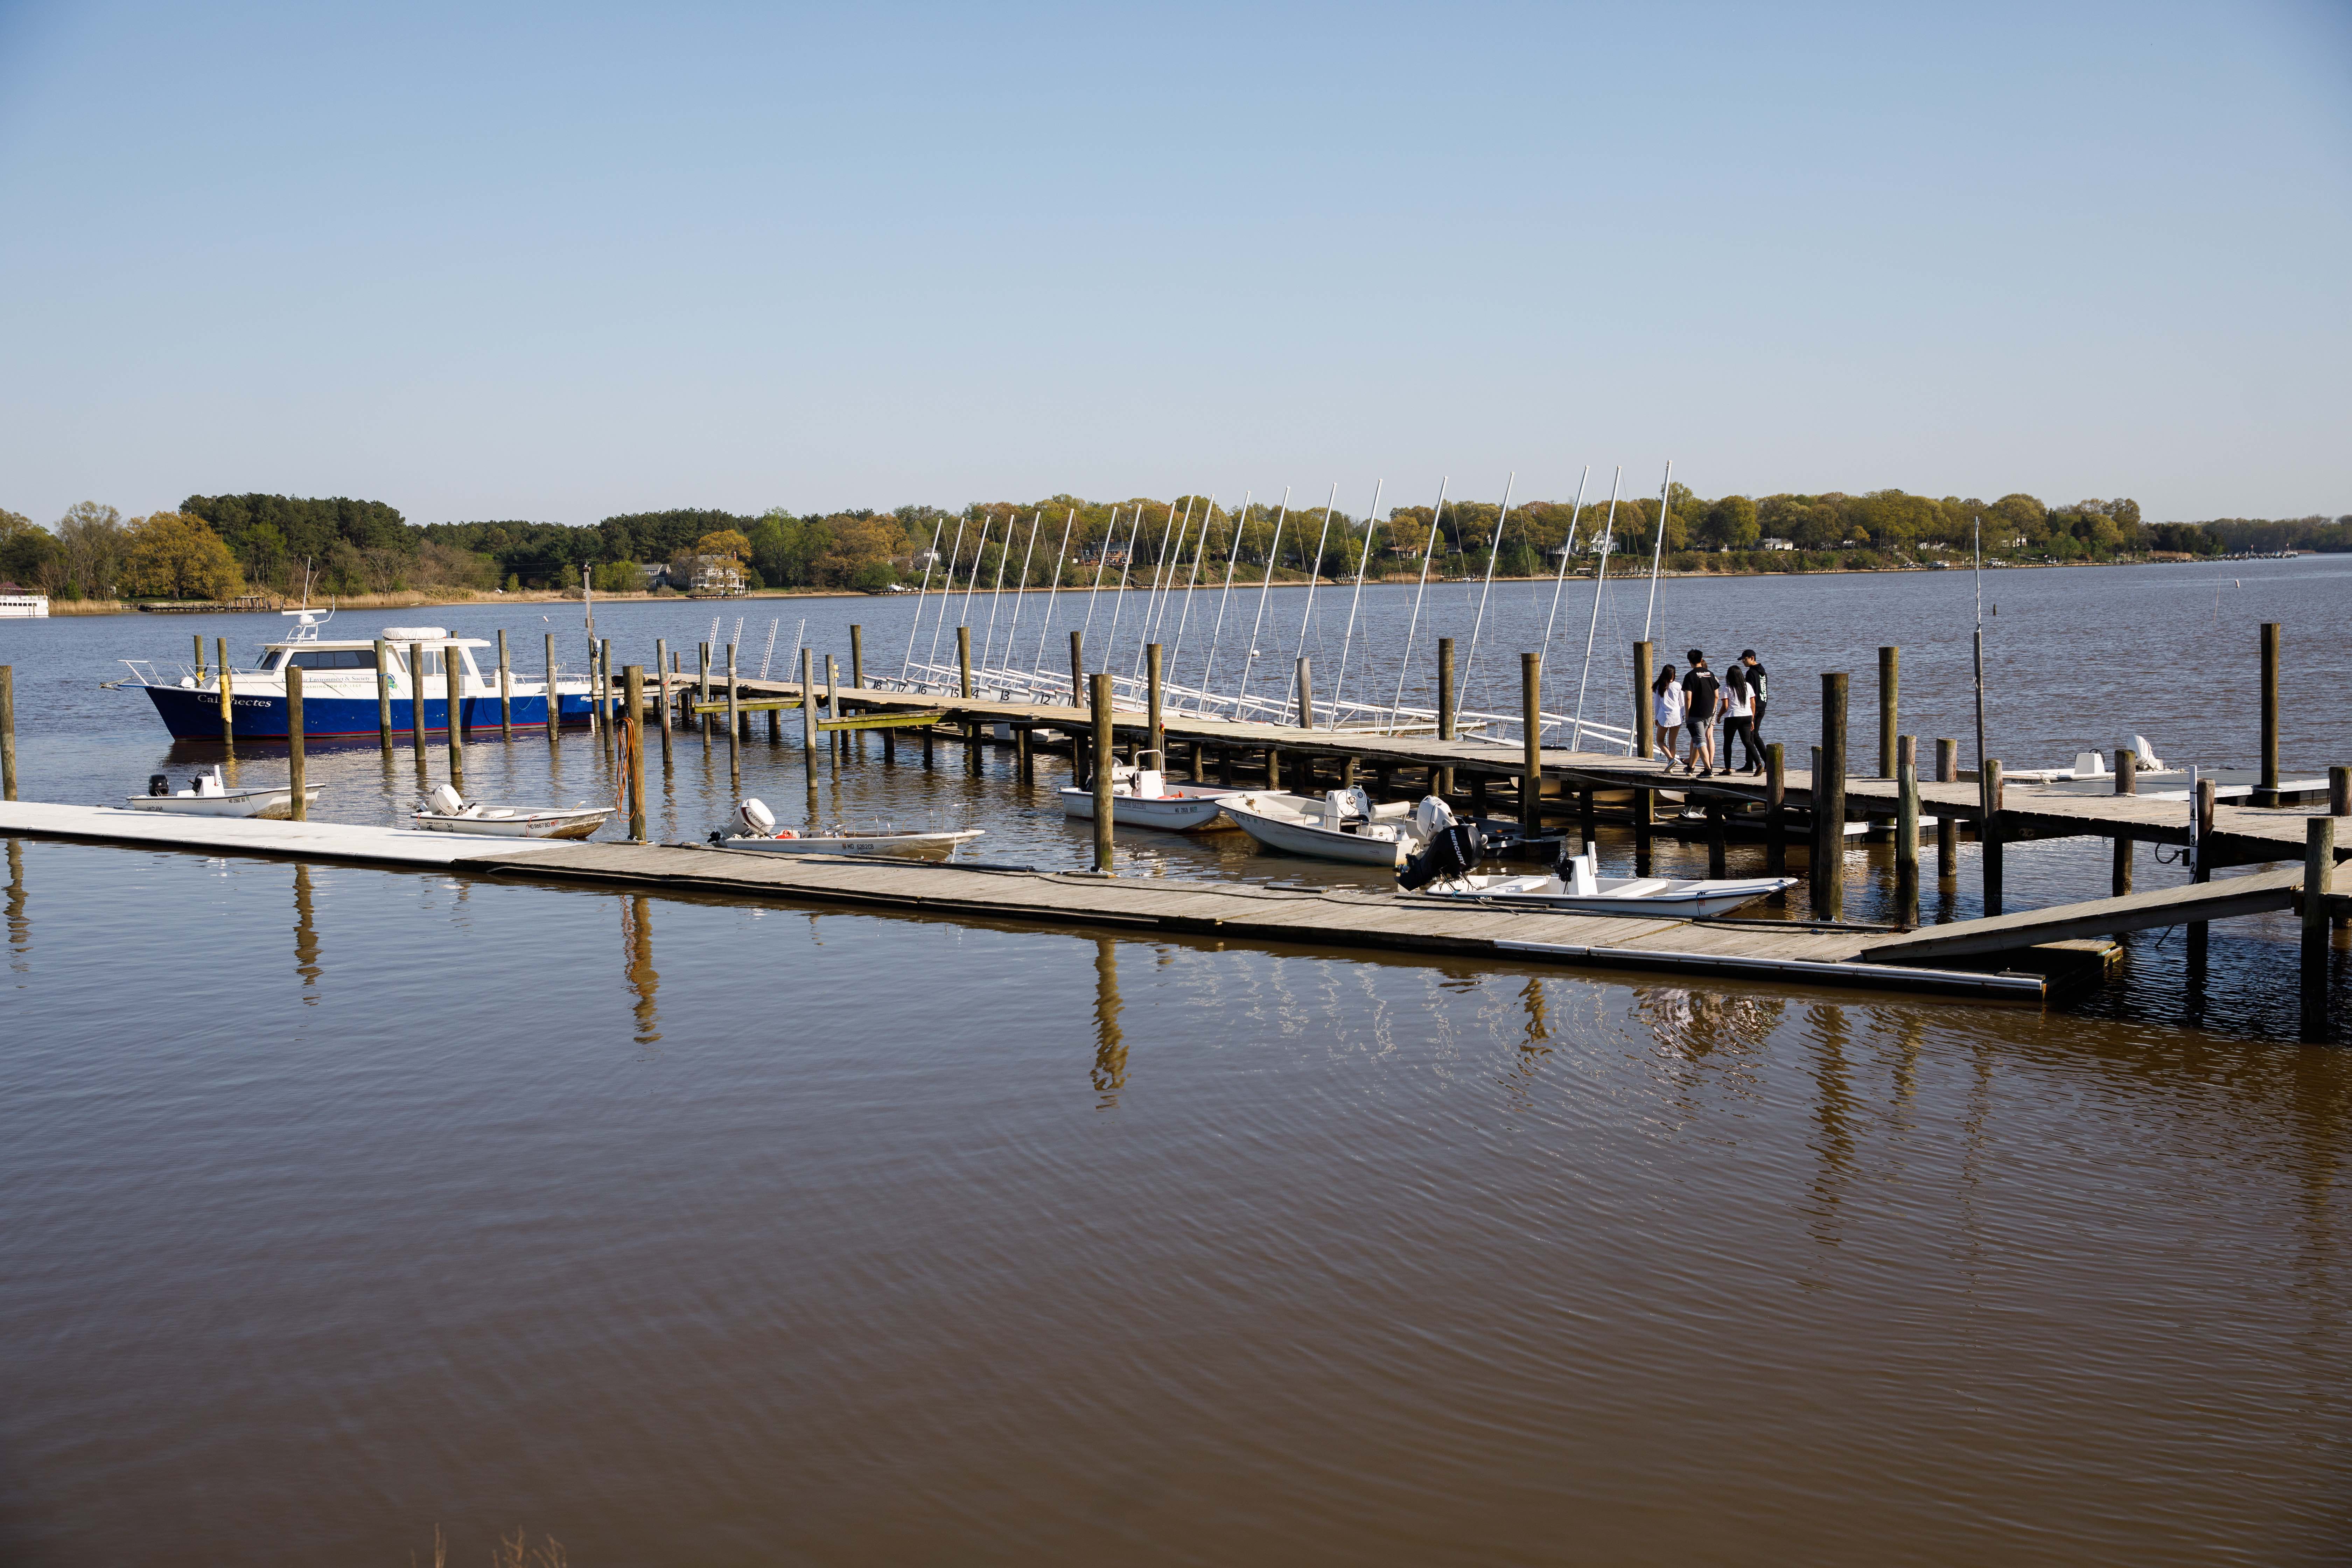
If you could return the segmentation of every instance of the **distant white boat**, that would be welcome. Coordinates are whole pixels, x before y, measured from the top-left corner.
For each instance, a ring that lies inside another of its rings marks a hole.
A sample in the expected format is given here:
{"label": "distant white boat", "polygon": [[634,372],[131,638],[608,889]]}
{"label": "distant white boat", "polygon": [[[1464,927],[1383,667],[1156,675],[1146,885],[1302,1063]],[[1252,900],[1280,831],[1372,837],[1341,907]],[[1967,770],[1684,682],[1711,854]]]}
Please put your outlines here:
{"label": "distant white boat", "polygon": [[593,835],[614,814],[614,808],[582,805],[572,808],[491,808],[478,802],[467,802],[446,784],[434,787],[424,806],[413,815],[418,830],[478,836],[557,839],[584,838]]}
{"label": "distant white boat", "polygon": [[[1223,815],[1224,799],[1245,792],[1234,787],[1168,783],[1160,768],[1114,764],[1109,772],[1113,825],[1150,827],[1172,831],[1192,831],[1210,826]],[[1066,817],[1092,822],[1096,811],[1093,790],[1066,787],[1058,793]]]}
{"label": "distant white boat", "polygon": [[776,854],[908,856],[926,858],[950,855],[963,844],[984,835],[982,829],[930,830],[899,830],[887,826],[866,831],[840,828],[829,833],[804,833],[790,828],[779,828],[772,812],[757,798],[745,798],[738,808],[746,832],[735,836],[714,831],[709,841],[726,848]]}
{"label": "distant white boat", "polygon": [[1418,806],[1401,802],[1373,805],[1361,787],[1335,790],[1319,798],[1268,790],[1244,790],[1222,798],[1223,810],[1264,847],[1315,858],[1392,868],[1400,865],[1438,829],[1454,824],[1451,810],[1435,795],[1424,797]]}
{"label": "distant white boat", "polygon": [[[2056,783],[2114,777],[2105,754],[2098,752],[2077,752],[2072,766],[2031,770],[2003,770],[2003,780],[2013,783]],[[2183,770],[2166,766],[2155,754],[2146,737],[2134,734],[2130,749],[2137,757],[2136,774],[2140,777],[2175,773]]]}
{"label": "distant white boat", "polygon": [[[185,790],[172,791],[165,774],[152,775],[148,794],[125,797],[126,806],[132,810],[228,818],[287,818],[291,816],[292,791],[290,784],[232,789],[226,785],[217,764],[209,773],[195,774]],[[318,800],[319,790],[307,787],[304,793],[306,807]]]}

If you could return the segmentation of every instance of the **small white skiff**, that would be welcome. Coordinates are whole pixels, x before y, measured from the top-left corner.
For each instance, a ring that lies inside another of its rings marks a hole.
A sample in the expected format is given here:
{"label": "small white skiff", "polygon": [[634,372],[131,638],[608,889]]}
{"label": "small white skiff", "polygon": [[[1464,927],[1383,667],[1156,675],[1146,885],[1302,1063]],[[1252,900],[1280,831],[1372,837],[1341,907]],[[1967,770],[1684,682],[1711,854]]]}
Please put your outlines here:
{"label": "small white skiff", "polygon": [[[1149,827],[1174,831],[1193,831],[1212,826],[1223,815],[1224,799],[1244,792],[1233,787],[1169,783],[1160,768],[1115,764],[1111,770],[1112,819],[1115,826]],[[1095,817],[1092,789],[1065,788],[1058,792],[1062,808],[1067,817],[1090,822]]]}
{"label": "small white skiff", "polygon": [[493,837],[571,839],[589,837],[614,815],[614,808],[583,805],[572,808],[491,808],[478,802],[466,802],[450,785],[443,784],[433,789],[425,805],[413,815],[418,830]]}
{"label": "small white skiff", "polygon": [[714,832],[710,841],[725,848],[779,854],[866,855],[935,858],[951,855],[960,846],[983,835],[982,829],[899,830],[887,826],[866,831],[838,828],[829,833],[806,833],[777,826],[772,812],[757,798],[746,798],[738,809],[747,832],[736,836]]}
{"label": "small white skiff", "polygon": [[[292,793],[291,784],[231,789],[226,786],[217,764],[209,773],[193,776],[188,789],[171,791],[165,774],[152,775],[147,795],[124,797],[129,809],[229,818],[286,818],[291,816]],[[305,807],[318,800],[319,790],[305,788]]]}
{"label": "small white skiff", "polygon": [[1263,847],[1302,856],[1352,864],[1397,867],[1420,847],[1437,828],[1453,824],[1452,812],[1435,796],[1425,797],[1417,806],[1401,802],[1373,805],[1360,788],[1334,790],[1320,799],[1282,792],[1244,790],[1222,798],[1223,812]]}
{"label": "small white skiff", "polygon": [[1796,878],[1684,880],[1656,878],[1601,879],[1595,875],[1593,858],[1589,852],[1563,862],[1567,875],[1459,875],[1421,889],[1421,897],[1504,901],[1516,905],[1600,914],[1654,914],[1689,918],[1724,915],[1757,900],[1797,885]]}

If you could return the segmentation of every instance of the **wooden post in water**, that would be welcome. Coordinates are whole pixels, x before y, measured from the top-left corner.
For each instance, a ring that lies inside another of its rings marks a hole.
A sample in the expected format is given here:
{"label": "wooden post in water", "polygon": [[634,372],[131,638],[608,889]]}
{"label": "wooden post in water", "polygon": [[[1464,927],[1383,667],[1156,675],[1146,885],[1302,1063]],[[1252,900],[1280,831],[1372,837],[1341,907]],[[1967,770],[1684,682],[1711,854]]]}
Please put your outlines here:
{"label": "wooden post in water", "polygon": [[[1449,637],[1438,638],[1437,658],[1438,661],[1437,741],[1450,742],[1455,739],[1457,727],[1454,697],[1454,640]],[[1442,797],[1453,795],[1456,782],[1454,769],[1445,765],[1437,771],[1434,792]]]}
{"label": "wooden post in water", "polygon": [[[2133,891],[2135,842],[2126,832],[2118,832],[2112,847],[2111,894],[2116,898],[2127,895]],[[2115,751],[2114,793],[2118,795],[2135,795],[2137,792],[2137,752],[2132,748],[2123,747]]]}
{"label": "wooden post in water", "polygon": [[1539,835],[1542,795],[1540,690],[1540,655],[1534,652],[1521,653],[1523,749],[1520,785],[1520,826],[1523,838],[1533,838]]}
{"label": "wooden post in water", "polygon": [[[2335,765],[2328,769],[2329,791],[2328,815],[2335,817],[2352,816],[2352,767]],[[2342,929],[2352,922],[2352,916],[2339,914],[2333,919],[2336,929]]]}
{"label": "wooden post in water", "polygon": [[[1937,861],[1939,880],[1952,879],[1957,877],[1958,844],[1958,823],[1950,808],[1939,806],[1937,832]],[[1958,739],[1939,738],[1937,742],[1936,776],[1938,783],[1951,783],[1957,780]]]}
{"label": "wooden post in water", "polygon": [[[2200,778],[2195,787],[2192,808],[2192,883],[2209,883],[2216,867],[2210,841],[2213,826],[2216,787],[2211,778]],[[2201,975],[2208,958],[2209,921],[2188,921],[2185,949],[2187,959],[2193,969]]]}
{"label": "wooden post in water", "polygon": [[[862,657],[862,625],[853,623],[849,628],[850,648],[850,688],[854,692],[865,689]],[[863,731],[844,731],[844,752],[853,752],[862,758],[865,742]],[[886,747],[889,731],[885,731]]]}
{"label": "wooden post in water", "polygon": [[464,730],[460,672],[461,663],[455,646],[445,647],[443,657],[446,697],[448,714],[446,730],[450,784],[462,795],[464,791]]}
{"label": "wooden post in water", "polygon": [[1083,710],[1087,705],[1087,700],[1082,652],[1083,632],[1074,628],[1069,634],[1069,657],[1071,678],[1072,707]]}
{"label": "wooden post in water", "polygon": [[1920,918],[1919,875],[1919,821],[1921,813],[1916,736],[1898,736],[1895,748],[1895,773],[1898,789],[1895,848],[1896,924],[1907,929],[1918,926]]}
{"label": "wooden post in water", "polygon": [[286,698],[291,818],[297,821],[307,821],[305,753],[304,670],[290,663],[286,671]]}
{"label": "wooden post in water", "polygon": [[1311,659],[1303,656],[1296,660],[1296,679],[1298,694],[1297,727],[1311,731],[1315,726]]}
{"label": "wooden post in water", "polygon": [[959,669],[959,694],[961,699],[970,700],[973,695],[973,684],[969,626],[960,626],[957,629],[957,651]]}
{"label": "wooden post in water", "polygon": [[[698,642],[698,663],[697,704],[706,710],[711,701],[710,679],[713,666],[712,647],[709,641]],[[699,714],[700,734],[707,745],[711,732],[711,715],[706,710]]]}
{"label": "wooden post in water", "polygon": [[1848,693],[1849,677],[1845,672],[1826,672],[1822,675],[1822,759],[1811,783],[1815,831],[1812,869],[1812,902],[1817,914],[1829,921],[1842,920],[1843,868],[1845,849],[1845,782],[1847,774]]}
{"label": "wooden post in water", "polygon": [[545,695],[545,710],[544,719],[546,736],[552,748],[560,741],[561,706],[554,636],[550,633],[544,635]]}
{"label": "wooden post in water", "polygon": [[1980,810],[1979,835],[1984,895],[1984,915],[1990,917],[2003,913],[2004,880],[2004,859],[2000,815],[2003,799],[2002,765],[2000,759],[1984,759],[1980,787]]}
{"label": "wooden post in water", "polygon": [[1774,741],[1764,747],[1766,790],[1766,870],[1771,876],[1785,876],[1787,834],[1785,752],[1782,743]]}
{"label": "wooden post in water", "polygon": [[412,712],[412,748],[414,759],[421,776],[427,772],[426,729],[424,651],[422,642],[412,642],[409,646],[408,669]]}
{"label": "wooden post in water", "polygon": [[510,741],[512,732],[511,680],[509,647],[506,630],[499,628],[497,633],[497,647],[500,722],[502,740]]}
{"label": "wooden post in water", "polygon": [[646,779],[642,742],[645,700],[644,667],[631,664],[624,670],[625,705],[626,711],[627,740],[625,748],[630,840],[642,844],[647,840],[647,816],[646,803]]}
{"label": "wooden post in water", "polygon": [[[375,666],[374,682],[378,710],[380,747],[388,756],[393,747],[390,692],[388,672],[390,651],[388,643],[381,637],[373,640]],[[226,671],[224,663],[223,677],[226,682]]]}
{"label": "wooden post in water", "polygon": [[672,761],[672,735],[674,715],[671,708],[674,666],[664,638],[657,638],[655,670],[659,684],[660,739],[666,778]]}
{"label": "wooden post in water", "polygon": [[2328,1038],[2327,1005],[2331,922],[2326,907],[2335,871],[2335,817],[2316,816],[2307,820],[2301,918],[2300,981],[2302,1039],[2317,1044]]}
{"label": "wooden post in water", "polygon": [[[1646,640],[1633,644],[1634,693],[1632,727],[1633,757],[1645,762],[1654,758],[1655,751],[1654,698],[1649,687],[1654,678],[1654,644]],[[1654,813],[1654,792],[1647,786],[1634,788],[1633,812],[1634,820],[1637,875],[1647,875],[1652,844],[1652,824]]]}
{"label": "wooden post in water", "polygon": [[2279,804],[2280,768],[2279,763],[2280,713],[2279,696],[2281,623],[2263,623],[2261,627],[2261,728],[2260,785],[2254,793],[2253,805],[2273,808]]}
{"label": "wooden post in water", "polygon": [[1883,645],[1878,650],[1879,765],[1878,777],[1891,780],[1896,776],[1898,706],[1899,647]]}
{"label": "wooden post in water", "polygon": [[[824,658],[824,710],[829,717],[837,722],[841,718],[837,661],[835,656],[828,654]],[[829,754],[837,757],[845,751],[843,732],[837,730],[830,732]]]}
{"label": "wooden post in water", "polygon": [[[618,763],[620,741],[615,718],[615,694],[611,638],[600,639],[597,650],[598,697],[600,715],[605,728],[608,754]],[[454,662],[456,655],[453,648],[448,656]]]}
{"label": "wooden post in water", "polygon": [[1148,748],[1156,753],[1155,765],[1173,776],[1164,752],[1163,689],[1163,645],[1154,642],[1146,645],[1146,657]]}
{"label": "wooden post in water", "polygon": [[217,663],[219,673],[218,693],[223,742],[230,755],[234,755],[233,677],[231,672],[224,637],[217,639]]}
{"label": "wooden post in water", "polygon": [[1094,825],[1094,870],[1100,875],[1113,875],[1113,799],[1111,794],[1111,768],[1108,765],[1112,753],[1114,742],[1111,676],[1099,672],[1091,678],[1093,731],[1092,788]]}
{"label": "wooden post in water", "polygon": [[16,731],[13,689],[13,666],[0,665],[0,800],[15,801],[17,797]]}
{"label": "wooden post in water", "polygon": [[818,736],[816,690],[814,678],[812,651],[804,647],[800,649],[799,684],[801,688],[803,750],[806,768],[813,778],[815,767],[814,757]]}
{"label": "wooden post in water", "polygon": [[[1026,784],[1034,783],[1033,736],[1032,725],[1017,723],[1011,726],[1013,749],[1014,775],[1018,784]],[[891,731],[884,730],[886,740]]]}
{"label": "wooden post in water", "polygon": [[194,634],[194,678],[200,686],[206,672],[205,641],[203,634]]}

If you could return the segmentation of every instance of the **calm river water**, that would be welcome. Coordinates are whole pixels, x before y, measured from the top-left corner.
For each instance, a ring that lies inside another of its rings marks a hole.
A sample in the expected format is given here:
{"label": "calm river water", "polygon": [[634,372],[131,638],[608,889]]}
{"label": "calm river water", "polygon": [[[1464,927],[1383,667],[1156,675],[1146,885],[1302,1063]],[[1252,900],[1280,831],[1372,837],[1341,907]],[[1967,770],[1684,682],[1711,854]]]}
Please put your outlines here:
{"label": "calm river water", "polygon": [[[1070,934],[356,868],[6,840],[0,1064],[0,1559],[40,1564],[405,1561],[442,1526],[462,1563],[515,1527],[561,1537],[579,1568],[660,1562],[2315,1563],[2352,1555],[2352,1059],[2295,1044],[2285,918],[2216,926],[2209,973],[2192,984],[2175,932],[2134,936],[2115,978],[2044,1011]],[[2025,767],[2145,732],[2168,761],[2243,765],[2253,753],[2255,622],[2286,624],[2289,771],[2343,761],[2352,569],[2310,562],[1988,574],[1992,752]],[[1658,639],[1767,656],[1780,740],[1810,742],[1816,670],[1849,668],[1867,735],[1877,643],[1904,646],[1906,730],[1970,735],[1969,584],[1950,574],[1664,584]],[[117,657],[184,658],[189,634],[226,635],[249,664],[265,622],[121,616],[0,625],[0,662],[16,666],[26,797],[97,801],[215,754],[169,742],[142,697],[94,689]],[[988,859],[1076,864],[1086,841],[1003,765],[884,768],[877,748],[823,773],[820,812],[972,823]],[[593,742],[475,743],[468,783],[495,798],[611,798]],[[835,653],[861,620],[873,667],[895,668],[913,606],[864,598],[735,605],[754,668],[772,617]],[[655,771],[663,837],[699,837],[729,810],[727,750],[682,734]],[[1328,879],[1353,873],[1253,855],[1233,836],[1120,842],[1129,873]],[[369,745],[313,752],[324,817],[394,821],[417,780]],[[1548,586],[1496,585],[1475,675],[1498,706],[1549,615]],[[2105,849],[2058,842],[2011,849],[2012,908],[2101,891]],[[345,619],[357,634],[403,621],[578,644],[578,609],[480,606]],[[708,606],[642,604],[599,612],[625,657],[706,636]],[[1393,686],[1411,590],[1371,589],[1355,628]],[[761,738],[742,753],[745,791],[800,806],[801,754]],[[1594,682],[1616,688],[1644,605],[1634,589],[1603,605]],[[1432,588],[1416,636],[1470,637],[1475,587]],[[1546,679],[1574,680],[1592,603],[1570,586]],[[1305,595],[1274,593],[1256,645],[1286,675]],[[1334,670],[1347,596],[1325,588],[1304,641]],[[1857,853],[1848,907],[1868,918],[1886,868]],[[1974,850],[1929,907],[1974,911]]]}

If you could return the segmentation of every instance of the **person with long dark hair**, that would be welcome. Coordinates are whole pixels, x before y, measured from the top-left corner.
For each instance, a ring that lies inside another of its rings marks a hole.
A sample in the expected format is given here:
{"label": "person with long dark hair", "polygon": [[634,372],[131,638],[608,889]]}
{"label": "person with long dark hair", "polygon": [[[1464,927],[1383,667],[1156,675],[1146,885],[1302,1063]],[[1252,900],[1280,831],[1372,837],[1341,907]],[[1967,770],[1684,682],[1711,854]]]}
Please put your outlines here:
{"label": "person with long dark hair", "polygon": [[1742,664],[1734,663],[1725,671],[1724,682],[1725,736],[1723,745],[1723,762],[1727,772],[1733,771],[1733,748],[1735,741],[1744,746],[1747,763],[1735,771],[1758,775],[1763,772],[1762,755],[1755,729],[1758,700]]}
{"label": "person with long dark hair", "polygon": [[1675,750],[1675,737],[1684,725],[1685,709],[1684,693],[1676,679],[1675,667],[1670,664],[1664,666],[1652,684],[1656,745],[1670,773],[1678,760]]}

